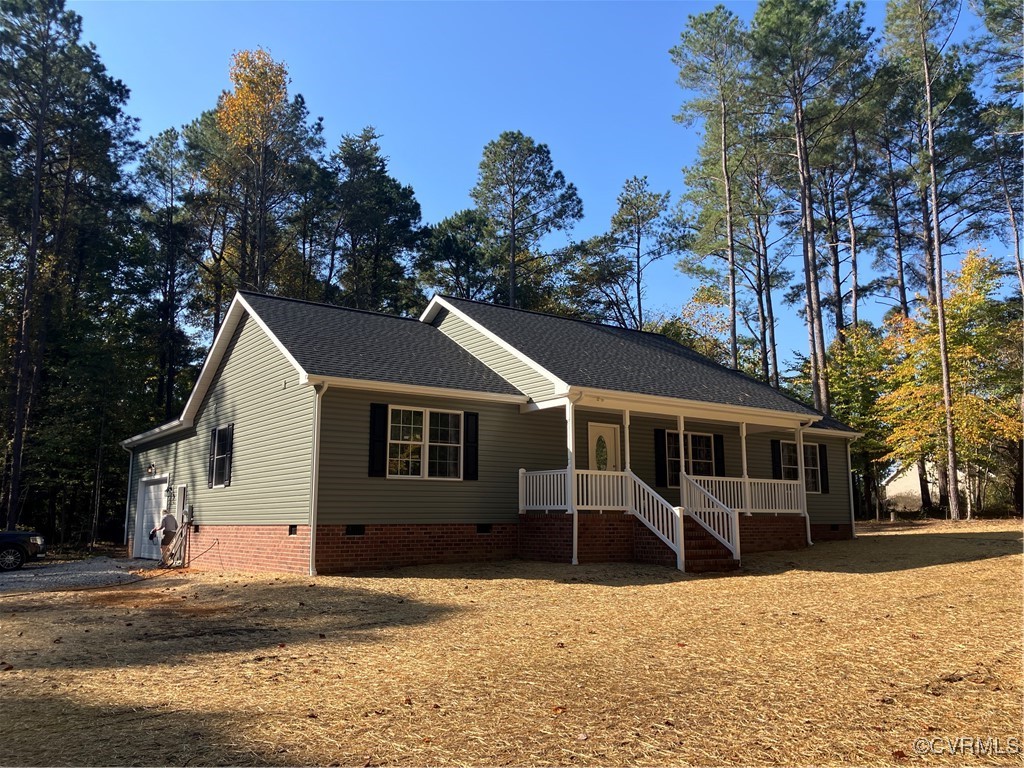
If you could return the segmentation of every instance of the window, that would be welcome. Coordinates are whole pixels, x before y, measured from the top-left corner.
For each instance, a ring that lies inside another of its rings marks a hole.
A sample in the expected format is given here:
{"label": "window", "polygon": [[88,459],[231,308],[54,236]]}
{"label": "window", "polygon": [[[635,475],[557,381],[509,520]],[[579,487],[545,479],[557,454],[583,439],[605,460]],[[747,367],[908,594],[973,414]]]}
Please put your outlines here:
{"label": "window", "polygon": [[680,486],[680,467],[684,466],[687,474],[691,476],[715,476],[713,435],[701,433],[684,433],[683,450],[680,457],[680,444],[678,431],[666,431],[666,454],[668,487],[676,487]]}
{"label": "window", "polygon": [[392,407],[389,412],[387,477],[429,478],[457,480],[462,478],[462,454],[463,446],[462,413],[437,410]]}
{"label": "window", "polygon": [[214,428],[211,432],[211,438],[209,455],[208,484],[210,488],[231,486],[232,449],[233,439],[233,423],[226,426]]}
{"label": "window", "polygon": [[[804,457],[805,484],[807,492],[818,493],[822,492],[819,458],[820,454],[818,445],[813,443],[805,443],[803,447]],[[782,473],[782,480],[799,480],[799,469],[797,447],[795,442],[780,442],[780,453]]]}

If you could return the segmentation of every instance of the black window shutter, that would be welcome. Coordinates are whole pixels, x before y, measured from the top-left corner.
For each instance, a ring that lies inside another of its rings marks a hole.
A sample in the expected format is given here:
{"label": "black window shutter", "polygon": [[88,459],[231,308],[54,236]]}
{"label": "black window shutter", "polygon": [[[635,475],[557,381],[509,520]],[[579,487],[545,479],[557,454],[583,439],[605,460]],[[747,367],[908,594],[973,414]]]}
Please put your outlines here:
{"label": "black window shutter", "polygon": [[823,444],[818,444],[818,451],[820,486],[820,492],[825,494],[830,493],[827,458],[827,447]]}
{"label": "black window shutter", "polygon": [[725,476],[725,462],[724,439],[722,434],[713,434],[714,476]]}
{"label": "black window shutter", "polygon": [[668,487],[666,429],[654,429],[655,486],[657,487]]}
{"label": "black window shutter", "polygon": [[224,430],[225,442],[224,448],[225,462],[224,480],[222,484],[226,487],[231,485],[233,446],[233,423],[227,426]]}
{"label": "black window shutter", "polygon": [[217,435],[218,430],[215,427],[211,432],[210,446],[209,451],[208,482],[208,488],[213,488],[214,481]]}
{"label": "black window shutter", "polygon": [[388,435],[388,404],[370,403],[369,451],[368,477],[385,477],[387,465]]}
{"label": "black window shutter", "polygon": [[463,416],[464,441],[463,450],[464,455],[463,480],[474,481],[478,480],[478,456],[479,440],[478,435],[479,417],[477,412],[465,412]]}
{"label": "black window shutter", "polygon": [[771,449],[772,475],[773,479],[781,480],[783,476],[782,469],[781,444],[780,440],[775,439],[770,441]]}

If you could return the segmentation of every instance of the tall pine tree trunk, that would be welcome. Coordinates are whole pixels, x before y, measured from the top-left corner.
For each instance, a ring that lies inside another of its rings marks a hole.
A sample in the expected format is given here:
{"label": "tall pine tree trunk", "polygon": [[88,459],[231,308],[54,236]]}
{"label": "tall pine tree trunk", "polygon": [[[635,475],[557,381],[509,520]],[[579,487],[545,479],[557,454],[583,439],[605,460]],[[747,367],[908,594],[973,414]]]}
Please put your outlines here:
{"label": "tall pine tree trunk", "polygon": [[810,349],[812,384],[815,408],[827,415],[830,411],[830,402],[826,354],[822,318],[819,275],[816,250],[812,184],[802,98],[797,92],[794,99],[794,130],[798,170],[801,214],[800,223],[804,268],[807,318]]}
{"label": "tall pine tree trunk", "polygon": [[726,101],[724,95],[720,92],[719,104],[720,110],[720,158],[725,200],[729,303],[730,329],[730,362],[733,369],[738,369],[737,301],[736,272],[736,258],[731,175],[728,158],[727,123]]}
{"label": "tall pine tree trunk", "polygon": [[24,266],[24,279],[13,368],[14,390],[12,403],[10,465],[7,493],[6,525],[8,530],[15,530],[18,521],[22,491],[24,446],[29,426],[34,381],[38,376],[39,365],[34,312],[37,299],[36,286],[39,253],[42,241],[42,182],[45,169],[46,136],[51,100],[51,70],[52,38],[49,22],[46,18],[38,85],[38,100],[33,114],[32,189],[29,216],[29,237]]}
{"label": "tall pine tree trunk", "polygon": [[934,253],[934,274],[936,301],[935,306],[938,326],[946,439],[950,516],[954,521],[961,518],[959,491],[958,465],[955,435],[955,428],[944,298],[941,236],[938,209],[938,181],[937,177],[932,87],[928,44],[923,23],[925,10],[918,2],[921,15],[920,36],[925,96],[925,117],[931,210],[931,225]]}

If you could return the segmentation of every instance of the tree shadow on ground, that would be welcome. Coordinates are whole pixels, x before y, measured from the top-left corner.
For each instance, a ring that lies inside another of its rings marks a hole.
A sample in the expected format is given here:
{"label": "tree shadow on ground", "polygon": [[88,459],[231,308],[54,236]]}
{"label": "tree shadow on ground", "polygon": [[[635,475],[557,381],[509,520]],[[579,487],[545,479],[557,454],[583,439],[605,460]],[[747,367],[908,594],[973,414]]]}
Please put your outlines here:
{"label": "tree shadow on ground", "polygon": [[566,584],[593,584],[611,587],[625,587],[662,584],[697,578],[712,577],[718,574],[684,574],[671,567],[628,562],[569,564],[511,559],[485,562],[412,565],[327,575],[325,579],[342,579],[352,577],[379,580],[386,583],[411,578],[425,579],[483,581],[499,579],[538,581]]}
{"label": "tree shadow on ground", "polygon": [[378,641],[383,632],[439,621],[459,609],[455,606],[431,603],[409,598],[399,591],[356,589],[340,581],[326,585],[283,583],[266,579],[225,579],[223,584],[191,584],[184,575],[166,581],[158,580],[111,589],[17,597],[0,600],[0,614],[16,619],[19,614],[32,613],[33,637],[19,643],[21,650],[5,652],[5,660],[19,668],[117,668],[187,665],[198,655],[259,652],[251,661],[259,663],[291,651],[280,650],[296,644],[339,643],[350,645]]}
{"label": "tree shadow on ground", "polygon": [[[179,708],[168,698],[143,705],[106,706],[83,703],[80,690],[70,697],[50,690],[29,696],[4,696],[3,707],[17,716],[4,719],[4,765],[122,765],[126,766],[179,765],[243,766],[250,765],[297,765],[307,763],[309,758],[302,744],[280,739],[273,745],[245,737],[260,731],[260,722],[254,713],[203,711]],[[304,717],[304,713],[267,713],[282,720]],[[360,756],[350,755],[351,760],[361,760]]]}

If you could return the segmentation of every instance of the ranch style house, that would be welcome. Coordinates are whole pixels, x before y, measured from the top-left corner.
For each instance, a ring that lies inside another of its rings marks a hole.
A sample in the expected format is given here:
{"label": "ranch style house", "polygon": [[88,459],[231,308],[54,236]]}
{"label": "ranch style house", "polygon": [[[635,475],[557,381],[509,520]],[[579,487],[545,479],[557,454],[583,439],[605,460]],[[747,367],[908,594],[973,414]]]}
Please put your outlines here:
{"label": "ranch style house", "polygon": [[125,544],[132,557],[159,558],[159,545],[147,537],[165,508],[177,514],[188,537],[182,560],[193,567],[317,574],[414,564],[518,558],[570,563],[627,561],[657,563],[690,572],[733,570],[745,553],[807,546],[813,542],[854,536],[849,444],[858,433],[744,374],[730,370],[660,335],[436,295],[418,320],[241,291],[234,297],[180,418],[123,441],[130,455]]}

